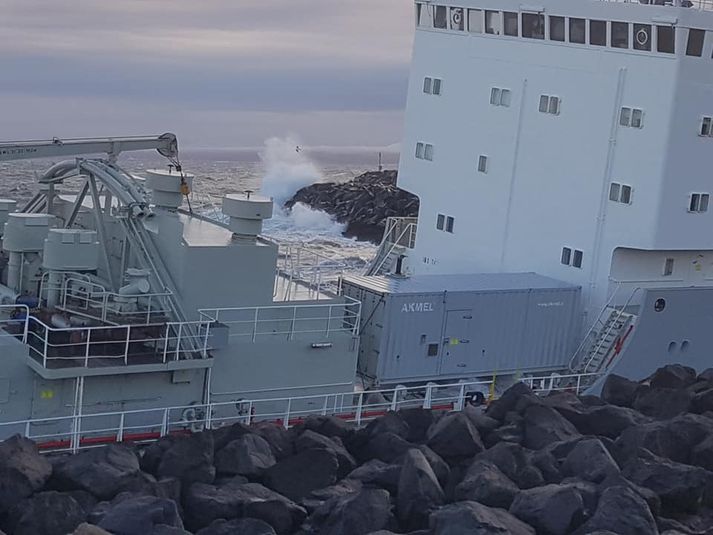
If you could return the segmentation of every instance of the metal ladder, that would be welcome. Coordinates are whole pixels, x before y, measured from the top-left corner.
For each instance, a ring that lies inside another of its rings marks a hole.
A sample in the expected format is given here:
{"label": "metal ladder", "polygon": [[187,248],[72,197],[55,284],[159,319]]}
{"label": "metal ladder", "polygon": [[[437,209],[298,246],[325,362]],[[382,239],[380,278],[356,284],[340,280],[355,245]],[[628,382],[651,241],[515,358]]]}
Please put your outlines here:
{"label": "metal ladder", "polygon": [[608,358],[617,348],[621,341],[622,335],[625,335],[627,330],[634,320],[636,316],[613,307],[607,307],[607,319],[593,340],[587,353],[576,368],[579,373],[598,373],[608,365]]}

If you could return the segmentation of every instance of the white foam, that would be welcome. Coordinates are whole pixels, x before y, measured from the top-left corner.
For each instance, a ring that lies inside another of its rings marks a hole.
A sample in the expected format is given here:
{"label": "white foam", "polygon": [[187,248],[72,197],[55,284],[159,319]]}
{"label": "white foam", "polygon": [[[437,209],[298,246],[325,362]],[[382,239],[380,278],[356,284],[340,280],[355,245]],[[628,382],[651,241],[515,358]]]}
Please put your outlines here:
{"label": "white foam", "polygon": [[301,188],[323,180],[323,175],[317,167],[300,148],[299,142],[295,137],[289,136],[285,138],[271,138],[266,140],[264,148],[259,154],[265,169],[261,190],[262,194],[273,199],[276,206],[280,207]]}

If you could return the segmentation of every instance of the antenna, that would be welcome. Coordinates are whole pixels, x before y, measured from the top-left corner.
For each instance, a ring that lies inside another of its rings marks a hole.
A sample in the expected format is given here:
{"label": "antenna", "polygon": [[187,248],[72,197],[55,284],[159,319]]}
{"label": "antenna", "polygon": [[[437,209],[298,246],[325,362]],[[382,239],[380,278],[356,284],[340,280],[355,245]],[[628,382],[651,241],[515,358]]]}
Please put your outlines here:
{"label": "antenna", "polygon": [[381,172],[383,171],[382,158],[382,152],[379,152],[378,155],[378,171]]}

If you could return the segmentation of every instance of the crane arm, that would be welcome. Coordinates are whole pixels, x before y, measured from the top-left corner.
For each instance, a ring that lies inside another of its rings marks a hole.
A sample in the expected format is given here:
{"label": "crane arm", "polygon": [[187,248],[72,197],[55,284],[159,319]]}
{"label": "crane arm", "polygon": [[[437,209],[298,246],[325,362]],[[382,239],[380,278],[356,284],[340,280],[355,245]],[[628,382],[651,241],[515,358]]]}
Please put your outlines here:
{"label": "crane arm", "polygon": [[121,152],[154,149],[167,158],[176,158],[178,153],[178,144],[176,136],[170,132],[159,136],[140,136],[103,138],[61,139],[55,138],[51,140],[10,142],[0,142],[0,162],[5,161],[51,157],[63,157],[90,154],[106,153],[112,159],[116,158]]}

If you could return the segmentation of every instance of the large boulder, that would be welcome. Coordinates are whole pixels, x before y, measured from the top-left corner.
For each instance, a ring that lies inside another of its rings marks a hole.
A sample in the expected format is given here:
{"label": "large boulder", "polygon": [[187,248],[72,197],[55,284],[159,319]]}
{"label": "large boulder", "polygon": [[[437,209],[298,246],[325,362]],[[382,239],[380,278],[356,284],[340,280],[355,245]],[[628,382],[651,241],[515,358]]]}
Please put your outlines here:
{"label": "large boulder", "polygon": [[500,397],[491,403],[486,411],[486,415],[497,420],[502,421],[507,413],[514,410],[521,397],[535,395],[532,391],[525,383],[518,381],[500,395]]}
{"label": "large boulder", "polygon": [[264,481],[266,486],[295,501],[299,501],[315,490],[330,486],[336,482],[339,469],[339,464],[336,454],[332,451],[324,449],[308,449],[280,461],[265,472]]}
{"label": "large boulder", "polygon": [[517,444],[502,442],[476,456],[476,460],[490,461],[511,480],[521,488],[530,488],[544,484],[545,480],[541,471],[532,462],[532,453]]}
{"label": "large boulder", "polygon": [[639,495],[629,488],[622,486],[614,486],[604,490],[601,496],[595,514],[580,529],[576,531],[576,535],[593,534],[599,532],[609,532],[621,535],[658,535],[658,530],[654,518],[646,502]]}
{"label": "large boulder", "polygon": [[407,440],[410,433],[410,426],[402,416],[397,412],[391,411],[387,411],[384,415],[371,421],[366,427],[365,432],[371,437],[385,433],[393,433]]}
{"label": "large boulder", "polygon": [[310,520],[314,520],[316,525],[324,521],[331,509],[331,505],[340,499],[359,493],[365,486],[360,480],[345,478],[331,486],[316,490],[312,492],[299,503],[311,515]]}
{"label": "large boulder", "polygon": [[579,411],[561,412],[577,429],[581,434],[602,436],[615,439],[624,431],[629,428],[647,423],[652,420],[633,409],[614,405],[601,405],[603,406],[584,407]]}
{"label": "large boulder", "polygon": [[550,484],[541,487],[520,491],[515,498],[510,508],[510,512],[521,520],[534,527],[540,533],[547,533],[553,535],[565,535],[570,533],[584,521],[584,514],[585,510],[584,501],[580,493],[574,486]]}
{"label": "large boulder", "polygon": [[111,499],[117,494],[140,481],[143,477],[140,471],[138,458],[132,450],[122,445],[113,444],[104,447],[82,451],[75,455],[68,456],[56,462],[53,468],[53,486],[61,491],[84,490],[103,500]]}
{"label": "large boulder", "polygon": [[140,496],[121,501],[107,510],[99,524],[100,527],[116,535],[132,535],[140,533],[151,534],[158,525],[168,526],[183,529],[183,524],[176,503],[172,500],[150,496]]}
{"label": "large boulder", "polygon": [[421,451],[415,448],[408,451],[404,459],[398,485],[397,506],[398,517],[402,525],[408,529],[419,529],[427,527],[429,514],[435,508],[444,503],[445,497],[437,478],[430,465]]}
{"label": "large boulder", "polygon": [[538,450],[554,442],[566,440],[581,436],[577,429],[556,410],[550,407],[539,405],[531,405],[525,410],[524,431],[524,444],[527,448]]}
{"label": "large boulder", "polygon": [[678,364],[669,364],[657,369],[648,379],[650,386],[654,388],[662,388],[683,389],[691,385],[696,382],[697,377],[695,369]]}
{"label": "large boulder", "polygon": [[621,471],[615,460],[600,440],[596,438],[582,440],[578,442],[567,456],[562,466],[562,471],[563,475],[577,477],[590,482],[597,483],[601,482],[608,476],[612,474],[617,474]]}
{"label": "large boulder", "polygon": [[349,437],[355,432],[356,428],[354,424],[336,416],[318,415],[310,415],[302,422],[293,428],[293,432],[300,434],[307,429],[329,438],[337,437],[343,440]]}
{"label": "large boulder", "polygon": [[224,425],[215,429],[210,432],[213,438],[214,450],[216,452],[223,449],[231,442],[252,433],[250,426],[240,422],[238,422],[231,425]]}
{"label": "large boulder", "polygon": [[689,464],[701,467],[709,471],[713,472],[713,433],[705,439],[696,444],[691,451]]}
{"label": "large boulder", "polygon": [[158,476],[162,478],[169,477],[174,477],[180,480],[185,485],[189,485],[195,482],[210,483],[215,479],[215,469],[213,465],[214,455],[214,444],[213,435],[209,432],[191,434],[176,441],[165,451],[157,469]]}
{"label": "large boulder", "polygon": [[269,443],[259,435],[253,434],[246,434],[230,442],[215,454],[215,466],[218,473],[232,475],[241,475],[251,478],[257,478],[267,469],[274,465],[276,461]]}
{"label": "large boulder", "polygon": [[519,490],[517,486],[491,462],[483,460],[476,460],[469,468],[464,478],[455,488],[454,497],[456,501],[476,501],[487,506],[508,509],[512,503]]}
{"label": "large boulder", "polygon": [[338,463],[338,467],[337,478],[343,477],[350,472],[356,467],[356,461],[340,442],[338,437],[332,439],[311,430],[307,429],[295,440],[295,445],[298,452],[310,449],[323,449],[333,452],[337,459]]}
{"label": "large boulder", "polygon": [[[436,453],[432,449],[425,445],[420,445],[416,447],[421,451],[428,462],[442,487],[446,484],[449,479],[451,472],[449,465]],[[400,458],[401,464],[404,458]]]}
{"label": "large boulder", "polygon": [[377,459],[373,459],[363,464],[348,474],[347,479],[359,481],[369,485],[383,488],[394,494],[397,492],[399,479],[401,471],[401,465],[386,463]]}
{"label": "large boulder", "polygon": [[275,457],[278,460],[286,458],[294,453],[294,448],[291,435],[283,426],[270,422],[258,422],[251,428],[254,432],[263,438],[269,443]]}
{"label": "large boulder", "polygon": [[215,521],[207,527],[202,529],[195,534],[197,535],[277,535],[272,526],[261,520],[250,518],[241,518],[239,519],[228,520],[220,519]]}
{"label": "large boulder", "polygon": [[615,374],[608,374],[602,387],[601,398],[608,403],[625,407],[632,407],[636,397],[637,391],[640,385],[636,382]]}
{"label": "large boulder", "polygon": [[44,487],[52,472],[52,465],[46,458],[40,455],[34,442],[19,435],[15,435],[0,443],[0,469],[5,475],[12,471],[23,478],[34,492],[38,491]]}
{"label": "large boulder", "polygon": [[419,408],[405,408],[399,410],[397,414],[408,426],[408,434],[404,437],[408,442],[415,443],[425,442],[428,428],[432,425],[436,418],[434,410]]}
{"label": "large boulder", "polygon": [[332,500],[325,505],[325,510],[329,511],[328,515],[321,524],[319,528],[319,535],[364,535],[384,528],[388,526],[392,517],[390,496],[387,490],[371,488],[366,488],[357,493]]}
{"label": "large boulder", "polygon": [[428,446],[439,455],[446,459],[465,457],[471,457],[481,452],[485,449],[478,431],[475,426],[465,414],[458,412],[445,415],[430,427],[427,434]]}
{"label": "large boulder", "polygon": [[[713,388],[707,388],[694,394],[691,405],[691,411],[700,414],[708,412],[713,412]],[[713,385],[713,382],[705,384]]]}
{"label": "large boulder", "polygon": [[502,509],[489,507],[473,501],[464,501],[445,506],[433,513],[430,518],[430,525],[433,535],[535,535],[535,530],[508,512]]}
{"label": "large boulder", "polygon": [[660,419],[668,419],[683,413],[688,412],[692,404],[693,396],[689,390],[673,388],[664,388],[642,387],[637,391],[637,395],[633,405],[633,408],[648,416]]}
{"label": "large boulder", "polygon": [[363,460],[374,459],[378,459],[389,463],[393,462],[403,455],[414,446],[404,438],[392,432],[385,432],[368,437],[368,443],[356,454]]}
{"label": "large boulder", "polygon": [[9,533],[16,535],[65,535],[71,532],[86,519],[86,513],[76,500],[67,494],[54,491],[48,491],[36,494],[19,503],[9,514]]}

